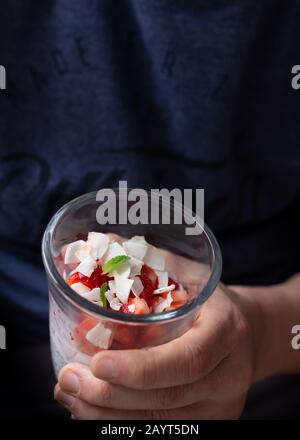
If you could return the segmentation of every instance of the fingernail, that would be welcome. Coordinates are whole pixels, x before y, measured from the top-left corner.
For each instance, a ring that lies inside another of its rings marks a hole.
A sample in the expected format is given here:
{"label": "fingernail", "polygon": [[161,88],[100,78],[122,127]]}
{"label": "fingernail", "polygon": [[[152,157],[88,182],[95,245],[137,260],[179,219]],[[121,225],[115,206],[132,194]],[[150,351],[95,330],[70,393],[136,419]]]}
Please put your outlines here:
{"label": "fingernail", "polygon": [[60,385],[64,392],[72,394],[78,394],[80,387],[80,383],[78,377],[72,372],[66,372],[63,376],[60,381]]}
{"label": "fingernail", "polygon": [[68,394],[64,393],[61,391],[60,391],[56,394],[55,398],[58,402],[64,406],[69,409],[71,408],[73,403],[75,400],[76,399],[72,396]]}
{"label": "fingernail", "polygon": [[101,379],[109,381],[115,379],[117,375],[117,363],[110,359],[102,359],[100,364],[99,367],[98,373],[101,378]]}

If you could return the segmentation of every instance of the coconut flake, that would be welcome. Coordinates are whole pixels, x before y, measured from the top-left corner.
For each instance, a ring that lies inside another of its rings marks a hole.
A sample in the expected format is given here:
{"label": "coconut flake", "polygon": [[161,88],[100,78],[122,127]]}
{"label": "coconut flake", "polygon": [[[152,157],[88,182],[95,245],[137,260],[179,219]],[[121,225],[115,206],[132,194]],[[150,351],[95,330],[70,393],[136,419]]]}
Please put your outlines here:
{"label": "coconut flake", "polygon": [[133,280],[132,279],[128,279],[118,275],[115,271],[114,274],[115,280],[116,294],[117,296],[124,305],[128,302],[128,299],[133,282]]}
{"label": "coconut flake", "polygon": [[169,308],[173,301],[173,300],[170,292],[169,292],[166,299],[161,298],[154,308],[154,311],[155,313],[159,313],[163,312],[168,306]]}
{"label": "coconut flake", "polygon": [[76,282],[78,283],[74,283],[70,286],[74,291],[80,295],[85,296],[89,291],[90,293],[90,289],[86,286],[80,282]]}
{"label": "coconut flake", "polygon": [[85,247],[86,247],[86,242],[82,240],[78,240],[76,241],[68,244],[65,251],[64,263],[66,264],[79,263],[81,262],[81,259],[79,259],[78,252],[79,251]]}
{"label": "coconut flake", "polygon": [[89,232],[87,242],[90,248],[90,254],[95,260],[98,259],[102,258],[102,257],[106,252],[108,248],[109,243],[109,239],[106,234],[101,233],[97,232]]}
{"label": "coconut flake", "polygon": [[173,284],[169,285],[171,286],[162,287],[154,290],[153,293],[154,294],[159,294],[169,292],[175,289],[175,285]]}
{"label": "coconut flake", "polygon": [[169,275],[167,271],[165,271],[155,270],[156,273],[158,278],[158,288],[160,288],[168,285]]}
{"label": "coconut flake", "polygon": [[116,310],[114,311],[119,311],[122,306],[122,304],[118,297],[114,297],[110,302],[110,305],[111,309]]}
{"label": "coconut flake", "polygon": [[119,243],[115,242],[113,242],[108,246],[108,250],[105,257],[105,263],[111,259],[117,256],[123,255],[127,255],[124,249]]}
{"label": "coconut flake", "polygon": [[128,240],[123,243],[123,247],[128,255],[135,258],[139,260],[143,260],[146,254],[148,247],[147,245],[143,244],[143,242]]}
{"label": "coconut flake", "polygon": [[144,264],[143,261],[137,259],[133,257],[131,257],[129,261],[130,269],[130,277],[132,278],[136,276],[136,275],[140,275],[143,264]]}
{"label": "coconut flake", "polygon": [[88,256],[79,264],[76,270],[82,274],[88,277],[90,277],[97,265],[96,261],[90,256]]}
{"label": "coconut flake", "polygon": [[[105,296],[108,302],[110,303],[113,299],[115,296],[115,294],[111,291],[113,290],[108,290],[105,292]],[[109,281],[109,283],[114,283],[114,281]]]}
{"label": "coconut flake", "polygon": [[85,295],[83,296],[87,299],[91,301],[98,302],[100,302],[102,306],[103,306],[102,302],[100,298],[100,288],[98,287],[93,289]]}
{"label": "coconut flake", "polygon": [[89,331],[86,335],[86,339],[91,343],[97,347],[104,349],[108,349],[111,343],[112,330],[106,328],[102,323],[99,323]]}
{"label": "coconut flake", "polygon": [[148,243],[146,241],[144,236],[134,236],[130,238],[130,241],[133,241],[148,245]]}
{"label": "coconut flake", "polygon": [[87,258],[91,253],[91,249],[89,245],[85,241],[85,246],[80,247],[76,252],[76,255],[80,261],[81,262]]}
{"label": "coconut flake", "polygon": [[165,267],[165,258],[163,253],[155,247],[153,246],[149,246],[146,255],[144,259],[144,263],[156,270],[158,270],[163,271]]}
{"label": "coconut flake", "polygon": [[131,289],[133,293],[136,297],[139,297],[144,288],[144,287],[139,277],[135,276],[137,277],[134,277],[133,282]]}

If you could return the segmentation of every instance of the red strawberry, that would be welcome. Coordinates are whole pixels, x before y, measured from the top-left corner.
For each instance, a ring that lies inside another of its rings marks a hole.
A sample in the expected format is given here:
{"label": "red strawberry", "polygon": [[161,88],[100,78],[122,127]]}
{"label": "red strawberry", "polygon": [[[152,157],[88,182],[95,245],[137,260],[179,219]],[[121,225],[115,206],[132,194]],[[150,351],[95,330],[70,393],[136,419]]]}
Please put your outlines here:
{"label": "red strawberry", "polygon": [[172,298],[174,302],[175,303],[180,302],[184,302],[185,304],[188,300],[188,294],[186,290],[173,290],[171,293]]}
{"label": "red strawberry", "polygon": [[91,284],[93,284],[90,279],[90,278],[87,277],[78,272],[76,272],[72,274],[67,278],[67,284],[70,286],[75,283],[81,282],[83,284],[88,287],[92,289]]}
{"label": "red strawberry", "polygon": [[158,279],[157,275],[153,269],[148,266],[144,264],[142,267],[141,271],[141,275],[143,275],[147,277],[151,282],[153,286],[153,289],[156,289],[158,285]]}
{"label": "red strawberry", "polygon": [[75,283],[80,282],[86,286],[91,289],[98,287],[100,287],[103,283],[108,282],[111,278],[107,275],[102,275],[102,269],[99,265],[97,267],[91,275],[90,277],[87,277],[78,272],[76,272],[69,276],[67,280],[67,284],[70,286]]}
{"label": "red strawberry", "polygon": [[154,291],[154,287],[150,279],[145,275],[141,275],[139,276],[144,288],[139,297],[145,300],[150,308],[150,305],[151,307],[154,298],[153,291]]}
{"label": "red strawberry", "polygon": [[128,309],[128,305],[130,304],[123,304],[121,308],[120,307],[120,312],[129,314],[133,313]]}
{"label": "red strawberry", "polygon": [[173,290],[179,290],[180,288],[179,284],[174,280],[170,277],[168,279],[168,285],[169,287],[172,283],[173,284],[175,285],[175,289]]}
{"label": "red strawberry", "polygon": [[102,274],[102,268],[101,266],[97,266],[97,267],[91,275],[90,278],[93,283],[94,283],[94,287],[100,287],[103,283],[107,282],[111,279],[112,279],[109,275],[105,274]]}
{"label": "red strawberry", "polygon": [[[124,313],[135,314],[145,314],[150,313],[150,310],[148,305],[145,299],[138,297],[140,298],[130,298],[128,299],[128,303],[123,305],[120,311]],[[130,305],[134,305],[134,310],[133,312],[129,310],[129,306],[132,306]]]}
{"label": "red strawberry", "polygon": [[77,347],[79,351],[80,351],[91,356],[92,356],[99,351],[101,350],[92,344],[86,339],[86,335],[88,332],[90,330],[97,325],[98,321],[96,318],[92,317],[87,317],[81,321],[75,328],[73,334],[74,340]]}

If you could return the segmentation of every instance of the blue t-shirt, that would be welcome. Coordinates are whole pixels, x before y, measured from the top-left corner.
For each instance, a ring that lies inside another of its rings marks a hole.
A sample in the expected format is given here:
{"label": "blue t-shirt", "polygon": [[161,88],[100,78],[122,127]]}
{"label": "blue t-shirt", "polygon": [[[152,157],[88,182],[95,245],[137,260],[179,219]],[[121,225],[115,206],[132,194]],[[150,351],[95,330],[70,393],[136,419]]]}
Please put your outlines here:
{"label": "blue t-shirt", "polygon": [[224,260],[223,280],[230,283],[267,284],[281,281],[299,269],[300,123],[300,93],[291,88],[291,67],[299,62],[300,33],[299,29],[300,5],[297,0],[150,0],[69,0],[35,1],[6,0],[0,4],[0,62],[7,70],[7,91],[0,91],[0,287],[1,311],[21,326],[22,330],[42,335],[47,333],[47,287],[40,254],[40,244],[43,231],[52,214],[64,203],[85,192],[115,185],[124,178],[131,187],[205,188],[205,218],[220,242]]}

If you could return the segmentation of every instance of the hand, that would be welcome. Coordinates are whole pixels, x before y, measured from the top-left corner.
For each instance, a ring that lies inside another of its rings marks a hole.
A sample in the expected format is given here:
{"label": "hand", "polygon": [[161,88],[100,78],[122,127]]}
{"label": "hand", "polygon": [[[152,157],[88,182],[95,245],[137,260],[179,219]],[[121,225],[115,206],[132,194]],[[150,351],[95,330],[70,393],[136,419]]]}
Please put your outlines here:
{"label": "hand", "polygon": [[239,417],[243,409],[247,392],[254,379],[259,341],[254,324],[257,320],[255,303],[248,299],[247,295],[241,295],[220,284],[212,296],[202,307],[200,316],[189,331],[179,338],[161,346],[146,349],[117,351],[102,351],[93,358],[90,369],[80,364],[69,364],[62,369],[59,376],[59,383],[55,389],[55,398],[66,407],[76,419],[192,419],[235,419]]}

